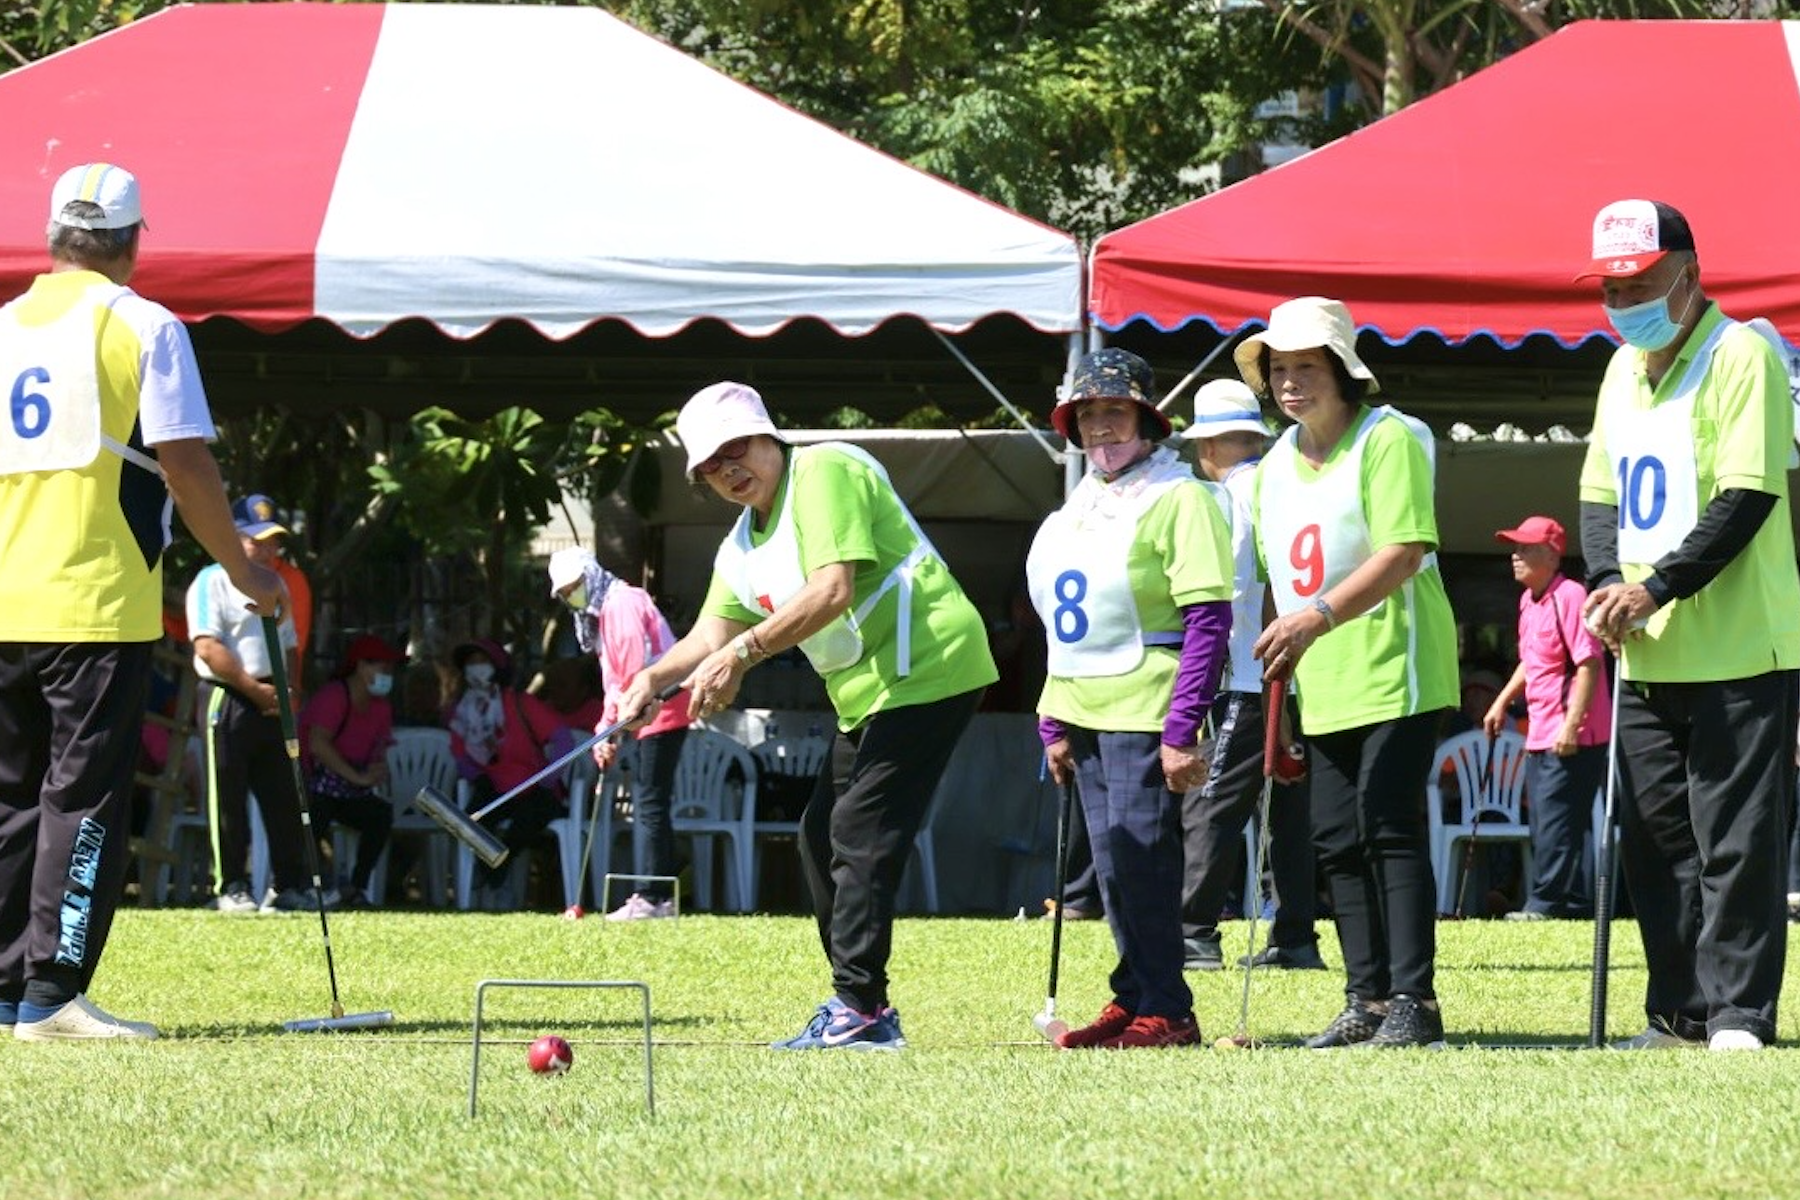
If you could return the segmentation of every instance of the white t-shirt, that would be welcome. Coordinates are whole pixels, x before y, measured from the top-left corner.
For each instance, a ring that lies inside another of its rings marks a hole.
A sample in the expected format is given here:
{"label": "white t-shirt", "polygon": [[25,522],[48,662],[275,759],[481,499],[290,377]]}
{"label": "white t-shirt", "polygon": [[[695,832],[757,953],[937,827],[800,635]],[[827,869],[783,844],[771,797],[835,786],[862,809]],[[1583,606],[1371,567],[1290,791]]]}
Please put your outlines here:
{"label": "white t-shirt", "polygon": [[[272,667],[262,626],[262,615],[249,608],[250,598],[233,586],[223,567],[215,563],[202,568],[188,589],[185,606],[190,638],[196,640],[201,636],[212,636],[231,650],[251,676],[261,679],[272,678]],[[279,624],[282,651],[296,649],[298,642],[291,616],[284,615]],[[195,670],[202,679],[214,680],[218,678],[197,652],[194,658]]]}

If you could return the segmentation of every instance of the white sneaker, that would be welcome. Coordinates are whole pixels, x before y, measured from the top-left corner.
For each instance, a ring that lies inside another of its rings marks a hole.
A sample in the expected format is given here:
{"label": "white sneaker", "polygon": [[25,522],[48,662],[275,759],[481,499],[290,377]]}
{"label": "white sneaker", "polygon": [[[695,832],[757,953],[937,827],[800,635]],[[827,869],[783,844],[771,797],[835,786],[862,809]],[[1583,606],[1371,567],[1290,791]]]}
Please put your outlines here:
{"label": "white sneaker", "polygon": [[247,915],[259,912],[259,905],[246,888],[235,887],[228,890],[213,901],[212,908],[219,912],[230,915]]}
{"label": "white sneaker", "polygon": [[155,1040],[159,1035],[157,1029],[149,1023],[129,1021],[114,1017],[97,1007],[81,993],[42,1019],[32,1022],[21,1020],[14,1026],[14,1037],[20,1041],[74,1041],[116,1039]]}
{"label": "white sneaker", "polygon": [[1765,1043],[1756,1035],[1748,1030],[1734,1029],[1722,1029],[1712,1034],[1707,1048],[1712,1051],[1757,1051],[1765,1048]]}
{"label": "white sneaker", "polygon": [[671,918],[675,916],[673,900],[652,901],[637,893],[633,893],[619,908],[605,915],[605,920],[612,921]]}
{"label": "white sneaker", "polygon": [[1692,1040],[1675,1035],[1662,1028],[1651,1026],[1641,1033],[1630,1038],[1610,1044],[1609,1048],[1615,1050],[1673,1050],[1697,1048],[1705,1044],[1699,1040]]}

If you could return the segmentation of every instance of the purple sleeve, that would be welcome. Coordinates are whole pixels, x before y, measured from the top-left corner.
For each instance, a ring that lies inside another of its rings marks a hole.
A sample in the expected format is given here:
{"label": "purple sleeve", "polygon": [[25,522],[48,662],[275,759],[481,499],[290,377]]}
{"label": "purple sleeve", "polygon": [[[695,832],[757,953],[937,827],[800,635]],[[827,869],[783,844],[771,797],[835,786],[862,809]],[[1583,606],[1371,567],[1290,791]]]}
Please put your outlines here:
{"label": "purple sleeve", "polygon": [[1066,729],[1058,719],[1046,716],[1039,716],[1038,729],[1040,739],[1046,748],[1058,741],[1063,740],[1066,736]]}
{"label": "purple sleeve", "polygon": [[1182,607],[1184,636],[1170,708],[1164,724],[1162,741],[1165,745],[1188,747],[1198,744],[1200,729],[1215,697],[1227,651],[1232,618],[1230,601],[1220,600]]}

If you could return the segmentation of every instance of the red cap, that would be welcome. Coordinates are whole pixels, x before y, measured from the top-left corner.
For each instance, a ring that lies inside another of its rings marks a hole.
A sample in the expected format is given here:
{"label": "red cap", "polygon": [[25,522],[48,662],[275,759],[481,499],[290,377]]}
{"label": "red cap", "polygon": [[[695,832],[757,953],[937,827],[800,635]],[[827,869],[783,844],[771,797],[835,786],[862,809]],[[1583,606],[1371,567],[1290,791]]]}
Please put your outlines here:
{"label": "red cap", "polygon": [[366,661],[381,663],[397,663],[403,659],[403,653],[375,635],[363,634],[352,640],[346,649],[341,668],[344,675],[354,670],[359,664]]}
{"label": "red cap", "polygon": [[1515,528],[1495,532],[1496,541],[1505,544],[1530,545],[1547,545],[1559,555],[1564,552],[1566,545],[1566,534],[1563,526],[1552,517],[1538,515],[1527,518]]}

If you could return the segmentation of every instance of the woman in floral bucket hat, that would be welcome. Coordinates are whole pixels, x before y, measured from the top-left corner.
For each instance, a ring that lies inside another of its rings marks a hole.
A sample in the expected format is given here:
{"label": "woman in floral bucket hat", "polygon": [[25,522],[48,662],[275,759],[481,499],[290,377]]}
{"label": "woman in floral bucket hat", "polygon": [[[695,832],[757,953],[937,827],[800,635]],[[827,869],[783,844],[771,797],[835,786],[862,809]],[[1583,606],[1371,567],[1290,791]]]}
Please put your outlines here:
{"label": "woman in floral bucket hat", "polygon": [[1153,372],[1144,360],[1124,350],[1104,349],[1082,358],[1051,422],[1089,461],[1089,470],[1058,511],[1041,525],[1027,557],[1027,579],[1032,601],[1046,628],[1049,676],[1037,711],[1049,769],[1057,783],[1078,787],[1105,911],[1119,956],[1110,980],[1112,998],[1092,1023],[1059,1035],[1064,1049],[1172,1047],[1200,1042],[1191,992],[1183,977],[1181,796],[1205,778],[1198,746],[1200,728],[1217,690],[1231,626],[1233,579],[1230,536],[1222,508],[1173,450],[1157,446],[1171,426],[1153,404]]}
{"label": "woman in floral bucket hat", "polygon": [[1258,467],[1254,500],[1258,555],[1278,615],[1254,645],[1268,679],[1293,677],[1309,748],[1313,837],[1333,906],[1347,975],[1347,1006],[1308,1046],[1442,1047],[1444,1030],[1434,987],[1436,895],[1427,841],[1425,790],[1442,717],[1459,702],[1454,621],[1435,559],[1438,536],[1433,503],[1434,441],[1424,424],[1389,407],[1364,403],[1380,386],[1355,351],[1355,331],[1347,307],[1335,300],[1306,296],[1275,307],[1266,330],[1244,340],[1233,353],[1244,381],[1293,422]]}

